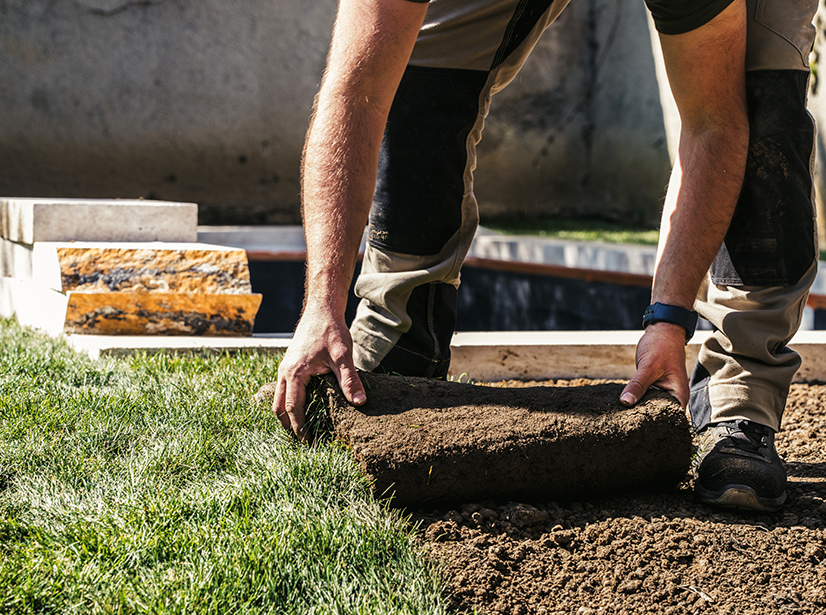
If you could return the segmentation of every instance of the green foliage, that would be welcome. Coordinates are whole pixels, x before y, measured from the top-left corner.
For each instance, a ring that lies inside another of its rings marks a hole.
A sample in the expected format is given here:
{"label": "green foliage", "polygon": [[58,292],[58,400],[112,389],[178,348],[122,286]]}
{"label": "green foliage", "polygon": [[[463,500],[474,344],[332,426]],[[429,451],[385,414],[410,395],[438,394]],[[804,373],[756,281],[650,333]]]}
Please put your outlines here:
{"label": "green foliage", "polygon": [[593,218],[546,217],[538,219],[526,219],[496,218],[483,220],[481,224],[492,230],[511,235],[534,235],[542,237],[583,241],[596,241],[644,245],[657,245],[659,230],[629,225]]}
{"label": "green foliage", "polygon": [[420,553],[406,521],[372,498],[367,484],[349,454],[334,442],[319,440],[312,448],[301,444],[284,431],[269,408],[253,403],[252,395],[262,383],[275,378],[279,357],[250,354],[204,356],[136,355],[128,359],[91,361],[57,342],[0,321],[0,613],[223,613],[444,613],[436,572]]}
{"label": "green foliage", "polygon": [[[546,238],[565,239],[569,240],[656,246],[659,238],[659,230],[630,225],[594,218],[547,217],[536,219],[512,218],[493,218],[482,220],[481,224],[488,229],[508,235],[531,235]],[[819,260],[826,261],[826,250],[819,250]]]}

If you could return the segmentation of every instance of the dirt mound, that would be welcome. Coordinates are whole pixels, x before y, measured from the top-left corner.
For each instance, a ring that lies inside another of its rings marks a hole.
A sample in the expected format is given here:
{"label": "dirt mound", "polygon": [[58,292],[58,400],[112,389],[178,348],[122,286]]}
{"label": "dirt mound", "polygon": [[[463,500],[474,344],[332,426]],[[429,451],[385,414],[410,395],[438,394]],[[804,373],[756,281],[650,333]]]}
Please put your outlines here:
{"label": "dirt mound", "polygon": [[409,510],[420,529],[423,542],[432,555],[443,563],[453,605],[458,612],[490,615],[703,614],[761,615],[818,614],[826,612],[826,414],[826,386],[794,385],[787,406],[783,431],[778,437],[778,450],[785,459],[789,478],[789,500],[782,513],[753,515],[709,509],[693,501],[690,479],[665,492],[586,500],[522,503],[488,500],[445,509]]}
{"label": "dirt mound", "polygon": [[547,386],[493,387],[375,374],[360,375],[368,393],[368,404],[357,409],[348,404],[332,377],[326,378],[325,394],[336,436],[347,443],[373,483],[377,494],[394,494],[393,503],[398,506],[419,506],[427,502],[467,502],[492,498],[530,500],[603,495],[654,486],[675,485],[686,475],[691,452],[691,437],[685,414],[675,400],[663,392],[651,391],[635,408],[626,408],[619,403],[621,384],[596,384],[572,387]]}

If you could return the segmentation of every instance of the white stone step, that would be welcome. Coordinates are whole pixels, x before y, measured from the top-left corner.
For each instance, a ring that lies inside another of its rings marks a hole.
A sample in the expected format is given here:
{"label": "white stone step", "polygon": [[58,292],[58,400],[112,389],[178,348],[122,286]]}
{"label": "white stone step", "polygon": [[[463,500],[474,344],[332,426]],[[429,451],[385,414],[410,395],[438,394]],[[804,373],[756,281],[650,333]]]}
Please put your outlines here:
{"label": "white stone step", "polygon": [[33,278],[33,245],[19,243],[6,239],[0,237],[0,276],[27,280]]}
{"label": "white stone step", "polygon": [[21,325],[38,329],[52,336],[58,336],[63,334],[68,302],[68,296],[35,281],[2,276],[0,280],[0,316],[8,318],[15,317]]}
{"label": "white stone step", "polygon": [[16,242],[30,245],[42,241],[144,241],[193,242],[197,240],[197,205],[193,203],[178,203],[159,201],[107,199],[0,198],[0,237]]}

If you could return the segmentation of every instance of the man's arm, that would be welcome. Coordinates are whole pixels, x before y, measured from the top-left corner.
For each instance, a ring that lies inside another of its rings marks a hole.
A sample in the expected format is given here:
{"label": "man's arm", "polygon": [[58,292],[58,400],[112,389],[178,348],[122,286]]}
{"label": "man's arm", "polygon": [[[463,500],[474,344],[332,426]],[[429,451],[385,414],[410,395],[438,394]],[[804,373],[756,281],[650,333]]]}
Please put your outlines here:
{"label": "man's arm", "polygon": [[403,0],[341,0],[324,78],[316,102],[316,109],[306,140],[302,172],[302,212],[307,250],[305,305],[291,344],[280,365],[273,408],[283,425],[300,436],[304,425],[305,388],[311,376],[331,372],[336,376],[346,397],[355,405],[364,404],[366,397],[353,362],[351,338],[343,317],[360,241],[366,224],[373,195],[380,144],[390,107],[425,15],[427,5]]}
{"label": "man's arm", "polygon": [[[735,208],[743,180],[748,144],[748,122],[745,93],[746,0],[736,0],[721,13],[705,25],[685,34],[661,35],[662,49],[671,88],[680,113],[681,129],[678,157],[670,180],[662,221],[660,242],[652,292],[652,301],[692,309],[699,287],[724,239]],[[647,327],[637,347],[637,371],[620,396],[625,405],[634,405],[652,384],[669,392],[685,406],[688,402],[689,390],[685,369],[685,330],[679,325],[660,322]]]}

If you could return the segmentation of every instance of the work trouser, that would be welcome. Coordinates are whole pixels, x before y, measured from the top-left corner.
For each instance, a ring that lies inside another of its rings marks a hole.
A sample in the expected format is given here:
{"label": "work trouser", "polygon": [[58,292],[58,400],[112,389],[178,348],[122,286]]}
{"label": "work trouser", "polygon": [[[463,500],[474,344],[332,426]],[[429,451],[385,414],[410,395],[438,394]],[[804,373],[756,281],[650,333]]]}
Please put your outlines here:
{"label": "work trouser", "polygon": [[[472,185],[475,151],[492,94],[513,79],[541,33],[558,15],[568,2],[517,0],[434,0],[393,104],[382,147],[367,248],[356,292],[362,299],[351,328],[357,368],[426,376],[445,376],[449,365],[449,345],[454,329],[459,271],[479,221]],[[817,4],[811,0],[749,0],[747,76],[751,137],[744,188],[729,232],[698,299],[697,310],[715,326],[714,336],[704,346],[693,375],[690,408],[696,425],[740,417],[778,428],[790,381],[801,360],[785,346],[797,328],[815,271],[816,249],[811,173],[814,131],[805,105],[808,77],[807,57],[814,35],[811,20]]]}
{"label": "work trouser", "polygon": [[808,57],[816,34],[811,22],[817,9],[817,0],[747,0],[748,18],[746,81],[750,131],[750,142],[743,188],[726,238],[699,293],[695,309],[715,327],[712,336],[703,345],[691,379],[690,411],[694,425],[699,429],[710,423],[745,418],[778,430],[791,381],[802,360],[786,345],[799,327],[808,292],[816,274],[817,245],[812,174],[814,158],[814,123],[806,109],[809,74]]}
{"label": "work trouser", "polygon": [[478,144],[492,95],[514,78],[544,29],[562,12],[567,0],[433,0],[390,111],[380,155],[377,184],[371,213],[367,247],[355,291],[361,299],[352,327],[355,365],[361,369],[441,378],[447,374],[450,358],[450,343],[454,330],[460,269],[479,224],[472,177]]}

